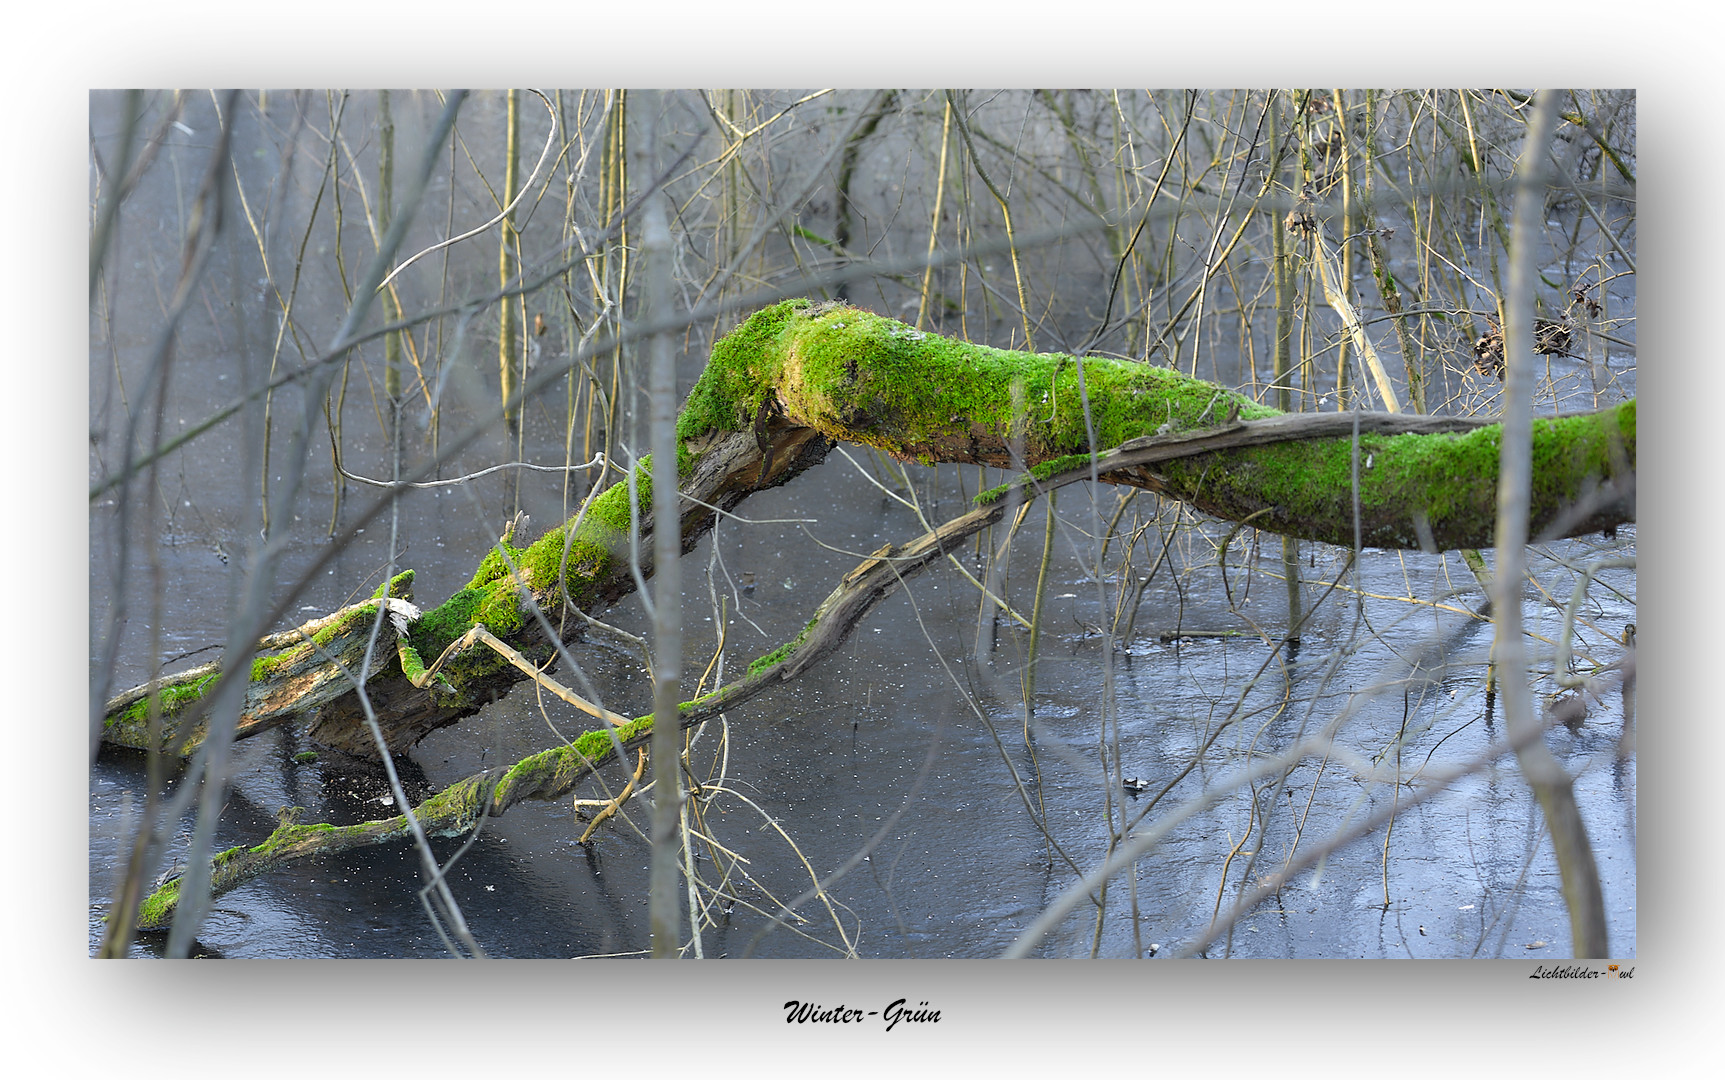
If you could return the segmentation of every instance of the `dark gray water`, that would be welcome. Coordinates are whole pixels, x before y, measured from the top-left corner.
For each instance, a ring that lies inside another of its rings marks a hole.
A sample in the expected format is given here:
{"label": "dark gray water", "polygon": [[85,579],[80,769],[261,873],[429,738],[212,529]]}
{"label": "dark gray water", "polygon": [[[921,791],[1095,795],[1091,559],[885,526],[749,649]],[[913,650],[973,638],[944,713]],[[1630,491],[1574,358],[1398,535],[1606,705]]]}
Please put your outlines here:
{"label": "dark gray water", "polygon": [[[702,731],[692,758],[700,769],[722,755],[730,795],[713,795],[706,823],[724,846],[750,860],[742,899],[770,910],[875,841],[866,860],[829,887],[832,910],[816,900],[797,905],[804,922],[760,936],[765,919],[741,906],[703,936],[705,954],[779,956],[986,956],[1001,952],[1074,877],[1032,824],[1007,765],[1031,788],[1056,841],[1085,869],[1106,852],[1108,801],[1131,811],[1144,801],[1105,787],[1097,762],[1103,703],[1097,588],[1067,569],[1050,584],[1049,628],[1039,669],[1034,761],[1016,691],[1021,634],[1003,630],[991,670],[965,659],[976,628],[975,590],[948,569],[929,573],[870,615],[841,656]],[[1223,951],[1235,956],[1460,957],[1567,953],[1567,918],[1539,814],[1509,757],[1396,818],[1386,854],[1383,829],[1343,848],[1243,921]],[[1170,799],[1182,799],[1355,706],[1339,741],[1386,769],[1402,771],[1469,759],[1503,730],[1486,712],[1482,671],[1490,624],[1418,603],[1370,598],[1361,609],[1332,593],[1307,631],[1291,679],[1273,673]],[[526,805],[487,823],[450,878],[476,939],[495,956],[619,954],[644,948],[646,845],[634,827],[609,827],[586,849],[571,805]],[[1300,837],[1308,846],[1395,797],[1391,782],[1363,782],[1342,765],[1312,760],[1291,772],[1285,793],[1259,792],[1256,824],[1250,795],[1236,793],[1191,818],[1110,891],[1098,952],[1118,956],[1186,941],[1231,903],[1253,851],[1256,876],[1271,872]],[[418,903],[419,860],[405,845],[298,865],[221,898],[199,941],[220,956],[433,956],[443,949]],[[1212,734],[1269,651],[1253,636],[1162,643],[1177,610],[1188,629],[1245,629],[1218,601],[1219,571],[1191,571],[1183,611],[1173,589],[1148,591],[1137,637],[1115,655],[1111,727],[1125,772],[1159,790]],[[1578,731],[1557,728],[1550,742],[1572,770],[1602,872],[1616,956],[1635,951],[1635,766],[1616,757],[1623,726],[1620,697],[1607,692]],[[726,655],[728,673],[797,631],[815,596],[853,564],[785,526],[727,527],[719,537],[726,566],[757,579],[740,609],[762,632],[733,617]],[[291,740],[273,734],[247,744],[218,845],[258,841],[270,830],[277,805],[306,806],[307,820],[350,821],[391,814],[375,784],[349,796],[326,789],[319,765],[294,765]],[[503,703],[425,740],[412,755],[433,787],[516,760],[587,726],[575,710],[518,688]],[[828,495],[852,466],[837,455],[812,475],[746,505],[757,518],[818,517],[810,531],[830,544],[867,552],[884,538],[914,535],[910,513],[873,495],[834,508]],[[92,780],[92,935],[128,802],[141,798],[141,766],[122,755],[100,760]],[[1459,557],[1378,554],[1363,563],[1365,593],[1437,595],[1470,581]],[[642,711],[650,688],[629,655],[588,645],[576,655],[612,707]],[[1073,915],[1045,945],[1049,955],[1088,955],[1095,937],[1095,908]],[[690,582],[690,670],[704,669],[712,645],[702,579]],[[1436,682],[1404,692],[1393,683],[1434,640],[1454,666]],[[1274,622],[1281,582],[1235,570],[1235,585]],[[1633,608],[1598,588],[1588,619],[1603,630],[1634,620]],[[1627,529],[1613,543],[1556,545],[1574,561],[1633,544]],[[1342,564],[1326,549],[1308,574],[1333,579]],[[628,630],[644,624],[631,600],[615,614]],[[710,543],[686,559],[691,573],[708,564]],[[1558,617],[1548,611],[1533,631],[1553,635]],[[423,576],[435,578],[439,563],[410,559]],[[1021,567],[1010,595],[1029,603]],[[433,845],[445,860],[460,842]],[[1611,580],[1633,596],[1631,576]]]}

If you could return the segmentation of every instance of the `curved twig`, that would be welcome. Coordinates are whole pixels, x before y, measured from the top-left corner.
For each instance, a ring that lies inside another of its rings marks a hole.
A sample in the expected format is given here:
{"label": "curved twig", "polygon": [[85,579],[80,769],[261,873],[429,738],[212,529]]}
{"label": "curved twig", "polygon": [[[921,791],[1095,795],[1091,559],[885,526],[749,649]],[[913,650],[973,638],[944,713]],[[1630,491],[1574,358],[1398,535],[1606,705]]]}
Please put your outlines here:
{"label": "curved twig", "polygon": [[551,125],[545,145],[532,173],[513,200],[495,216],[483,224],[457,236],[452,237],[426,248],[410,257],[392,269],[378,286],[379,290],[389,285],[401,272],[421,258],[484,232],[504,219],[535,185],[555,142],[558,126],[555,108],[543,92],[529,87],[529,92],[538,96],[546,107],[550,116]]}

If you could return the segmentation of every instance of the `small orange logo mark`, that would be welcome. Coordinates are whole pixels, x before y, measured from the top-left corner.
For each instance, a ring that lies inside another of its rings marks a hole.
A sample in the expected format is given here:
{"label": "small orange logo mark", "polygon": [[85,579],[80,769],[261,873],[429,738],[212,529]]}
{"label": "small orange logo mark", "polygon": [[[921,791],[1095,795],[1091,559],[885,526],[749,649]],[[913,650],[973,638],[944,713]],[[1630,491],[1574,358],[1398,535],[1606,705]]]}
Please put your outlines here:
{"label": "small orange logo mark", "polygon": [[1618,970],[1618,964],[1608,964],[1608,970],[1614,972]]}

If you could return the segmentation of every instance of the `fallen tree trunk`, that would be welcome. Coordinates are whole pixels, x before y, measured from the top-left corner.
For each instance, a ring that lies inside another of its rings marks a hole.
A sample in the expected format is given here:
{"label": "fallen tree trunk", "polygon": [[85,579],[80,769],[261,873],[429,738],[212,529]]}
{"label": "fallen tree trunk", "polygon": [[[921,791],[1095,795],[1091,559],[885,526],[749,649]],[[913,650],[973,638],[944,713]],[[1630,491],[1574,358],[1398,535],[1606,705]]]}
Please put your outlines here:
{"label": "fallen tree trunk", "polygon": [[[1029,467],[1019,480],[1030,497],[1089,478],[1148,487],[1271,529],[1352,545],[1356,467],[1360,537],[1375,546],[1482,544],[1492,516],[1469,523],[1468,510],[1495,493],[1496,427],[1474,420],[1383,414],[1282,415],[1216,386],[1138,364],[1003,352],[932,337],[855,309],[792,302],[758,313],[719,345],[680,422],[683,548],[690,550],[723,510],[812,466],[838,438],[869,443],[902,457]],[[394,751],[480,707],[526,675],[492,648],[451,649],[474,626],[541,662],[586,630],[561,605],[601,611],[636,587],[628,559],[630,525],[648,535],[652,464],[646,462],[567,522],[524,549],[507,537],[483,559],[468,587],[423,615],[406,604],[412,573],[400,574],[370,600],[261,642],[240,732],[253,734],[317,710],[309,735],[325,744],[363,755],[373,745],[348,678],[375,633],[388,657],[364,688]],[[1002,517],[1013,504],[1004,487],[977,497],[980,506],[902,547],[887,544],[843,578],[797,637],[756,660],[741,679],[680,708],[682,726],[701,724],[835,653],[867,612],[911,577]],[[1536,423],[1540,492],[1530,526],[1537,534],[1567,535],[1633,520],[1634,401],[1610,411]],[[458,835],[522,802],[559,799],[619,752],[649,740],[652,717],[597,727],[572,742],[452,784],[413,810],[425,833]],[[351,826],[303,825],[287,810],[264,843],[223,852],[211,865],[211,893],[219,894],[295,860],[408,837],[406,815]],[[164,740],[195,747],[198,698],[221,670],[204,664],[158,686]],[[136,688],[108,703],[112,742],[135,746],[148,737],[149,688]],[[140,927],[167,926],[178,901],[179,881],[170,879],[139,908]],[[1087,448],[1113,440],[1116,448],[1096,455]]]}
{"label": "fallen tree trunk", "polygon": [[[907,461],[974,463],[1028,470],[1030,483],[1060,475],[1141,486],[1260,529],[1347,546],[1451,548],[1490,546],[1494,521],[1499,429],[1476,420],[1380,414],[1284,415],[1223,387],[1129,361],[998,350],[932,335],[852,307],[788,301],[758,312],[717,344],[678,421],[682,551],[690,551],[723,511],[818,464],[837,440],[866,443]],[[239,723],[239,737],[306,720],[312,742],[366,759],[378,754],[351,678],[375,633],[379,648],[364,690],[391,752],[402,752],[430,732],[476,712],[527,676],[496,651],[477,645],[443,656],[477,624],[539,666],[587,631],[581,612],[601,612],[638,587],[628,553],[650,543],[652,462],[646,458],[572,518],[525,547],[507,537],[482,559],[467,587],[423,614],[410,607],[411,571],[362,604],[261,642]],[[1601,412],[1535,421],[1531,534],[1551,538],[1612,527],[1634,518],[1635,401]],[[206,665],[118,695],[107,704],[105,743],[191,752],[202,740],[202,697],[221,669]],[[160,723],[149,723],[152,699],[159,704]]]}

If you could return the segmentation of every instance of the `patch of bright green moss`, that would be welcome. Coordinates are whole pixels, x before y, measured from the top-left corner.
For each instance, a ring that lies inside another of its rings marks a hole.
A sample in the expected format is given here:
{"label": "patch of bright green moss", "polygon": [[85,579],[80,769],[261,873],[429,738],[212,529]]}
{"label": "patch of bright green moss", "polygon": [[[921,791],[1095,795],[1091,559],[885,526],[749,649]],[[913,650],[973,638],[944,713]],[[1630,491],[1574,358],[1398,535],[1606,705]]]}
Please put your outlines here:
{"label": "patch of bright green moss", "polygon": [[[1480,546],[1494,519],[1502,426],[1494,425],[1460,433],[1362,436],[1359,441],[1359,502],[1367,546],[1418,546],[1412,513],[1423,512],[1440,547]],[[1327,523],[1330,533],[1318,536],[1311,528],[1296,533],[1337,543],[1351,543],[1354,457],[1351,439],[1343,437],[1228,450],[1159,464],[1157,470],[1170,484],[1170,493],[1234,520],[1267,505],[1275,508],[1275,522]],[[1614,443],[1634,467],[1634,402],[1603,413],[1534,420],[1532,443],[1535,481],[1532,496],[1532,517],[1548,518],[1584,497],[1586,485],[1612,474]]]}
{"label": "patch of bright green moss", "polygon": [[377,604],[362,604],[349,610],[336,620],[316,631],[312,635],[312,642],[321,647],[327,647],[334,639],[347,633],[362,623],[368,623],[376,617],[378,609]]}
{"label": "patch of bright green moss", "polygon": [[[201,698],[220,676],[220,672],[212,672],[188,684],[162,687],[159,693],[162,716],[171,716],[180,712],[189,704]],[[106,722],[106,726],[126,725],[131,726],[142,725],[147,722],[149,699],[146,695]]]}
{"label": "patch of bright green moss", "polygon": [[285,652],[267,656],[256,656],[253,661],[250,676],[250,681],[256,682],[264,680],[274,673],[286,660],[290,653]]}
{"label": "patch of bright green moss", "polygon": [[518,560],[522,550],[506,544],[499,544],[488,551],[481,560],[475,572],[466,587],[470,589],[480,589],[493,582],[508,575],[508,564],[500,548],[506,549],[511,560]]}
{"label": "patch of bright green moss", "polygon": [[[261,681],[273,675],[283,667],[301,662],[320,649],[326,648],[338,638],[354,630],[367,626],[377,616],[378,604],[368,603],[352,609],[333,622],[314,632],[309,641],[287,646],[272,655],[254,657],[250,673],[251,682]],[[413,571],[409,570],[395,577],[389,584],[390,596],[404,599],[410,590]],[[380,597],[384,588],[380,586],[373,599]]]}
{"label": "patch of bright green moss", "polygon": [[[597,763],[611,755],[613,747],[611,733],[603,729],[586,732],[574,741],[574,750],[589,761]],[[618,726],[615,731],[617,741],[626,742],[651,732],[653,716],[639,717]]]}
{"label": "patch of bright green moss", "polygon": [[164,929],[171,923],[173,912],[177,904],[180,888],[180,878],[175,878],[157,889],[140,904],[137,920],[137,928],[145,930]]}
{"label": "patch of bright green moss", "polygon": [[[779,307],[765,328],[746,325],[737,332],[757,340],[776,329],[771,344],[777,361],[757,360],[750,373],[774,378],[786,408],[826,433],[925,456],[980,435],[1003,439],[1021,432],[1028,457],[1043,459],[1103,449],[1164,427],[1174,432],[1220,423],[1233,406],[1247,419],[1274,415],[1276,411],[1243,396],[1163,368],[1127,361],[997,349],[921,332],[901,322],[849,307]],[[736,406],[742,393],[730,391],[732,430],[744,420]],[[1020,386],[1019,402],[1015,407],[1011,387]]]}
{"label": "patch of bright green moss", "polygon": [[807,299],[790,299],[758,311],[713,345],[705,369],[686,400],[678,418],[677,433],[679,443],[698,440],[712,433],[745,430],[751,425],[762,401],[772,390],[783,364],[782,335],[798,315],[812,306]]}
{"label": "patch of bright green moss", "polygon": [[386,587],[388,596],[400,599],[411,600],[414,572],[411,568],[403,571],[390,579],[386,585],[381,585],[372,595],[371,599],[383,599]]}
{"label": "patch of bright green moss", "polygon": [[751,662],[748,668],[748,675],[753,676],[764,670],[773,666],[785,659],[795,649],[795,642],[786,642],[775,649]]}
{"label": "patch of bright green moss", "polygon": [[481,589],[465,588],[458,591],[436,608],[425,612],[409,629],[409,644],[422,656],[438,657],[452,643],[473,625],[473,613],[482,597]]}
{"label": "patch of bright green moss", "polygon": [[811,619],[802,629],[796,638],[781,645],[772,651],[756,659],[749,665],[747,673],[750,678],[786,659],[793,651],[807,640],[818,620]]}
{"label": "patch of bright green moss", "polygon": [[419,653],[411,644],[404,642],[398,647],[398,655],[403,675],[411,681],[416,681],[424,675],[426,667]]}
{"label": "patch of bright green moss", "polygon": [[[520,588],[524,583],[551,609],[559,605],[564,595],[558,572],[578,603],[588,587],[608,572],[627,551],[632,514],[627,478],[614,484],[594,499],[572,541],[568,539],[567,524],[556,527],[525,548],[505,543],[493,547],[481,561],[467,586],[424,615],[410,629],[411,658],[408,665],[438,656],[477,622],[505,640],[521,631],[525,620]],[[505,661],[491,653],[459,661],[455,670],[446,669],[455,683],[500,668]],[[644,517],[650,510],[652,494],[651,456],[647,456],[635,468],[636,503]]]}
{"label": "patch of bright green moss", "polygon": [[1081,453],[1063,456],[1039,463],[1030,470],[1031,476],[1039,480],[1045,480],[1057,474],[1089,465],[1096,455],[1086,453]]}
{"label": "patch of bright green moss", "polygon": [[[612,732],[601,729],[585,732],[574,741],[573,745],[551,749],[521,760],[508,770],[498,782],[492,796],[494,804],[507,803],[516,788],[526,788],[529,792],[553,789],[566,781],[571,782],[593,765],[609,759],[613,752]],[[618,741],[626,742],[652,732],[652,719],[651,715],[637,718],[617,727],[614,732]]]}

